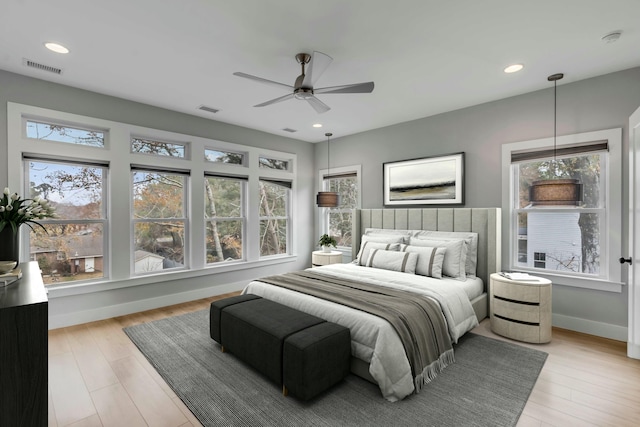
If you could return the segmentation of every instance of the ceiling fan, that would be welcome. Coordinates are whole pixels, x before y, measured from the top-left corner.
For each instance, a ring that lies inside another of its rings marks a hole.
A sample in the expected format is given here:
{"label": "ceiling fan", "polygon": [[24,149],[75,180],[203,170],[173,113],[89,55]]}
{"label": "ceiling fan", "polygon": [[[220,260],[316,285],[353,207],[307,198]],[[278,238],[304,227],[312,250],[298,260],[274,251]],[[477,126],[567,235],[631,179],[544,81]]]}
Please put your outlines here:
{"label": "ceiling fan", "polygon": [[253,107],[263,107],[291,99],[305,100],[319,113],[323,113],[330,110],[330,107],[316,97],[317,94],[372,93],[374,86],[374,82],[352,84],[314,89],[315,83],[333,60],[330,56],[320,52],[314,51],[311,55],[304,53],[300,53],[295,56],[298,63],[301,64],[302,72],[297,78],[293,86],[277,82],[240,72],[233,73],[234,75],[260,82],[273,86],[286,89],[291,92],[286,95],[256,105]]}

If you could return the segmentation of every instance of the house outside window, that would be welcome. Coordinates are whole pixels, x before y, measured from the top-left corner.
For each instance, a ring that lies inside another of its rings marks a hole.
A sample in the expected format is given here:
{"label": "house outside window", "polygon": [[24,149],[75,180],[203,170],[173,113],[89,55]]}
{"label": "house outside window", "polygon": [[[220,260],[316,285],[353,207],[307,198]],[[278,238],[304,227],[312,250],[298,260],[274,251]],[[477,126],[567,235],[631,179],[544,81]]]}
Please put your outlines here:
{"label": "house outside window", "polygon": [[[503,189],[503,196],[508,198],[504,205],[509,207],[509,269],[521,270],[540,275],[563,276],[562,283],[606,290],[609,284],[620,287],[620,276],[619,267],[615,262],[617,253],[621,250],[620,236],[612,230],[618,230],[621,198],[619,187],[621,179],[620,170],[617,166],[621,160],[621,131],[615,130],[603,131],[559,137],[557,147],[553,150],[553,141],[549,139],[503,145],[503,170],[507,169],[508,189]],[[576,179],[582,184],[582,200],[575,205],[539,205],[529,200],[529,190],[535,180]]]}
{"label": "house outside window", "polygon": [[37,261],[42,272],[45,285],[56,283],[97,280],[105,277],[105,256],[108,252],[106,246],[105,230],[108,224],[105,193],[108,169],[105,165],[58,161],[49,161],[36,158],[25,158],[24,165],[27,172],[29,184],[28,192],[30,199],[38,196],[50,201],[56,212],[56,217],[37,221],[45,228],[34,226],[29,234],[30,259]]}
{"label": "house outside window", "polygon": [[352,243],[352,232],[353,210],[360,207],[360,181],[359,179],[361,167],[359,165],[347,167],[332,168],[329,175],[327,170],[320,170],[321,187],[322,191],[338,192],[340,199],[340,203],[338,207],[334,208],[319,208],[322,210],[320,227],[321,229],[321,234],[328,234],[336,239],[338,248],[350,251]]}

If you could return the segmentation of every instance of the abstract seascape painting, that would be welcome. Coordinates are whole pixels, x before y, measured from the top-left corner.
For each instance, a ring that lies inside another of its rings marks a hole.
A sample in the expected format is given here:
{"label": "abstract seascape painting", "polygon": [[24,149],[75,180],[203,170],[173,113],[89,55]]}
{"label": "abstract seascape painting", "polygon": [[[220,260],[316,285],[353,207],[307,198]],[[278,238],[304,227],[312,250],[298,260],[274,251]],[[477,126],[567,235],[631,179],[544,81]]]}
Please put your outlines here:
{"label": "abstract seascape painting", "polygon": [[383,163],[384,189],[384,206],[410,205],[437,205],[441,204],[460,205],[464,203],[464,152],[449,155]]}

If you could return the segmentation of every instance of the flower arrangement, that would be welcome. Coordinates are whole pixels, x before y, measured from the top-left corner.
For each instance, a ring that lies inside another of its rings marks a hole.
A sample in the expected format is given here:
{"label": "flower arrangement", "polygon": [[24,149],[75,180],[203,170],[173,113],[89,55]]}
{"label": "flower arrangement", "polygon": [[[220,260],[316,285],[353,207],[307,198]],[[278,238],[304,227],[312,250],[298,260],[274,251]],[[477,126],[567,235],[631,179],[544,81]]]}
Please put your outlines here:
{"label": "flower arrangement", "polygon": [[35,220],[55,217],[55,213],[53,208],[48,201],[37,196],[33,199],[26,199],[22,198],[16,193],[12,193],[8,187],[4,189],[0,204],[0,232],[10,225],[15,233],[20,225],[26,224],[33,229],[32,224],[38,225],[44,229],[44,227]]}

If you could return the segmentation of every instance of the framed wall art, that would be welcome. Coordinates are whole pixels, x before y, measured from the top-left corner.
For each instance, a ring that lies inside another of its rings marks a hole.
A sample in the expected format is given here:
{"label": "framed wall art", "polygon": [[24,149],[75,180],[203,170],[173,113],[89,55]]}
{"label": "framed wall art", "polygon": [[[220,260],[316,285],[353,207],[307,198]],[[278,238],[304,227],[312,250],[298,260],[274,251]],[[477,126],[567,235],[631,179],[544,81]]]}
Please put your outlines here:
{"label": "framed wall art", "polygon": [[464,152],[455,154],[383,163],[383,198],[385,206],[414,205],[464,205]]}

